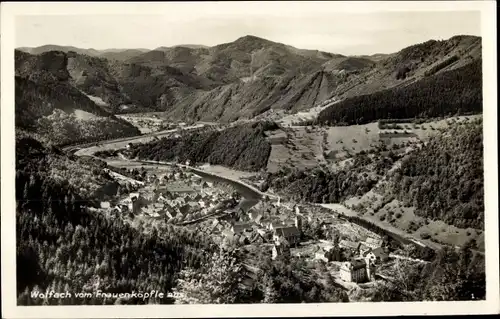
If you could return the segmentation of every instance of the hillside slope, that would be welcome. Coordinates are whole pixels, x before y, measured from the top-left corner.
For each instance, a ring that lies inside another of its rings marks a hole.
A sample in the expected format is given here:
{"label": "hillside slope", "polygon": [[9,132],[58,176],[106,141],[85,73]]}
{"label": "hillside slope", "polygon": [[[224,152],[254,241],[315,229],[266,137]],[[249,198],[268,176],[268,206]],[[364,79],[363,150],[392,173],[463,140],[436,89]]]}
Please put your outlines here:
{"label": "hillside slope", "polygon": [[64,53],[53,51],[36,56],[16,51],[16,66],[15,89],[16,98],[15,111],[16,129],[24,130],[44,141],[59,145],[63,145],[110,138],[136,135],[140,133],[138,129],[104,110],[71,84],[71,78],[67,68],[68,58]]}
{"label": "hillside slope", "polygon": [[[444,41],[429,41],[411,46],[393,54],[350,57],[318,51],[300,49],[253,36],[245,36],[231,42],[211,47],[188,46],[161,47],[144,53],[138,49],[130,52],[123,51],[94,52],[86,53],[80,50],[66,53],[68,60],[67,66],[72,85],[89,95],[97,97],[105,101],[108,112],[121,113],[152,111],[165,111],[168,116],[180,120],[201,120],[230,122],[234,120],[275,115],[275,111],[293,113],[309,110],[330,99],[347,99],[395,88],[402,88],[468,65],[481,60],[481,38],[469,36],[456,36]],[[113,54],[122,54],[120,58],[112,57]],[[123,59],[129,52],[131,57]]]}
{"label": "hillside slope", "polygon": [[462,67],[430,76],[407,86],[389,89],[370,94],[358,96],[346,99],[320,112],[317,122],[324,123],[362,124],[381,119],[396,118],[432,117],[458,114],[477,113],[482,113],[482,61],[476,61]]}
{"label": "hillside slope", "polygon": [[52,51],[60,51],[65,53],[74,52],[79,54],[84,55],[95,57],[100,57],[113,60],[125,61],[139,55],[149,51],[148,49],[109,49],[105,50],[87,49],[78,48],[73,46],[47,45],[37,47],[21,47],[17,48],[17,50],[32,54],[37,55]]}
{"label": "hillside slope", "polygon": [[209,163],[215,165],[223,165],[241,170],[256,171],[266,167],[271,149],[271,146],[265,137],[264,132],[276,128],[274,123],[260,123],[250,124],[232,127],[221,131],[187,133],[179,138],[165,138],[151,143],[132,146],[130,153],[130,158],[136,158],[153,160],[158,161],[169,161],[178,160],[182,162],[189,160],[194,164],[200,164]]}
{"label": "hillside slope", "polygon": [[420,80],[427,76],[461,67],[480,59],[482,46],[480,37],[472,36],[455,36],[447,40],[431,40],[404,48],[398,52],[379,58],[372,58],[376,63],[372,68],[364,70],[364,72],[352,72],[346,75],[344,82],[336,88],[336,90],[331,93],[340,98],[347,98],[360,95],[364,95],[399,86],[405,86]]}
{"label": "hillside slope", "polygon": [[292,200],[329,204],[349,209],[356,215],[370,221],[403,231],[425,240],[430,239],[438,243],[461,246],[471,242],[478,249],[484,249],[484,189],[483,144],[482,139],[483,129],[481,117],[463,121],[449,121],[450,125],[439,128],[432,133],[427,141],[418,139],[403,141],[399,140],[389,147],[383,143],[366,151],[359,152],[341,161],[334,161],[334,165],[322,165],[314,168],[282,167],[277,172],[268,174],[264,187]]}

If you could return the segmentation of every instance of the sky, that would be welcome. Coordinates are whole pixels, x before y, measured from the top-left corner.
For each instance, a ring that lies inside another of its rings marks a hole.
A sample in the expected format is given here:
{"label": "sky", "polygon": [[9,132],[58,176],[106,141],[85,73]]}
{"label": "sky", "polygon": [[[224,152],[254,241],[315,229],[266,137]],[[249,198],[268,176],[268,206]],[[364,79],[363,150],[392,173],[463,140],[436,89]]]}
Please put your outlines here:
{"label": "sky", "polygon": [[198,44],[210,46],[233,41],[245,35],[252,35],[294,46],[298,48],[318,50],[349,55],[357,55],[395,52],[407,46],[433,39],[447,39],[455,35],[481,35],[480,11],[426,11],[388,12],[337,12],[324,3],[301,7],[285,4],[279,6],[256,2],[249,6],[236,5],[230,6],[220,2],[214,2],[205,4],[184,2],[161,7],[156,14],[110,14],[35,15],[15,16],[15,47],[34,47],[48,44],[69,45],[81,48],[107,49],[112,48],[141,48],[152,49],[162,46],[170,46],[184,44]]}

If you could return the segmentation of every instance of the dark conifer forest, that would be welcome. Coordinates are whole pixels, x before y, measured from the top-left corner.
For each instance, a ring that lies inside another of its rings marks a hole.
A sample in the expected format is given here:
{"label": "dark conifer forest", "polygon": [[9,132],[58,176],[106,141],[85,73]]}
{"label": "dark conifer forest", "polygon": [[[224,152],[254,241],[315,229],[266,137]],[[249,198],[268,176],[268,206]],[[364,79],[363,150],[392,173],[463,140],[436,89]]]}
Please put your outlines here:
{"label": "dark conifer forest", "polygon": [[381,119],[392,119],[422,117],[436,117],[460,114],[482,113],[482,64],[480,60],[459,68],[430,76],[407,86],[389,89],[371,94],[349,98],[322,111],[318,118],[318,123],[341,124],[365,124]]}
{"label": "dark conifer forest", "polygon": [[483,126],[479,123],[472,123],[456,127],[431,139],[422,149],[412,154],[404,160],[393,181],[393,190],[399,199],[406,203],[417,207],[416,214],[427,218],[442,220],[447,223],[463,228],[470,227],[480,229],[484,228],[484,191],[483,148]]}
{"label": "dark conifer forest", "polygon": [[193,164],[200,163],[208,163],[216,165],[223,165],[234,168],[249,171],[257,171],[265,167],[271,150],[271,146],[265,137],[264,131],[271,129],[276,128],[275,124],[263,123],[259,123],[243,125],[229,128],[221,131],[187,133],[179,138],[165,138],[148,144],[132,146],[131,157],[159,161],[167,161],[178,160],[183,162],[189,159]]}
{"label": "dark conifer forest", "polygon": [[[120,218],[111,218],[89,211],[89,202],[94,201],[94,196],[82,197],[75,187],[65,179],[60,179],[53,175],[48,163],[53,163],[52,154],[35,140],[19,140],[17,154],[18,161],[16,176],[17,223],[16,227],[19,304],[28,304],[49,302],[42,299],[30,298],[30,291],[37,290],[44,292],[49,288],[59,291],[82,292],[99,290],[111,292],[160,290],[168,293],[174,285],[176,275],[184,264],[197,268],[201,265],[205,255],[212,247],[210,238],[202,238],[203,235],[169,225],[162,229],[145,230],[145,226],[137,228],[132,227]],[[96,304],[120,302],[138,303],[145,302],[140,300],[105,300],[101,298],[79,300],[54,299],[50,302],[62,302],[68,304]],[[167,298],[154,301],[159,303],[174,302]]]}

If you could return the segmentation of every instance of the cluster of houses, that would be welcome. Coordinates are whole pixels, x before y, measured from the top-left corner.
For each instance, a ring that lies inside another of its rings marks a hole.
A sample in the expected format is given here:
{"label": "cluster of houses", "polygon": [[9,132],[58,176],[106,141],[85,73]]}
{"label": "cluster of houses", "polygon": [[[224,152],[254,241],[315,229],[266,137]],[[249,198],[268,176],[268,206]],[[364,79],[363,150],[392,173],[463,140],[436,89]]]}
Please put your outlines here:
{"label": "cluster of houses", "polygon": [[266,209],[258,208],[251,208],[245,212],[243,209],[236,207],[229,211],[229,213],[215,219],[207,231],[213,234],[220,233],[222,241],[239,246],[240,245],[269,243],[274,245],[273,252],[274,258],[284,253],[280,247],[287,246],[295,246],[300,243],[302,231],[302,217],[299,213],[292,219],[287,219],[285,214],[280,214],[280,210],[287,209],[284,207],[279,207],[279,202]]}
{"label": "cluster of houses", "polygon": [[353,242],[342,241],[338,244],[351,249],[354,256],[348,261],[343,262],[340,268],[340,278],[345,281],[359,283],[367,281],[371,281],[375,279],[376,267],[389,259],[389,253],[386,247],[382,247],[382,240],[370,237],[368,237],[365,241],[353,245]]}
{"label": "cluster of houses", "polygon": [[109,202],[102,202],[100,207],[110,209],[113,214],[124,214],[128,213],[132,216],[142,215],[157,219],[164,219],[174,223],[186,221],[203,216],[209,212],[228,196],[214,187],[213,183],[202,180],[202,178],[190,172],[185,172],[180,169],[176,169],[172,171],[160,176],[153,174],[147,176],[147,181],[150,186],[144,187],[140,191],[128,194],[126,198],[121,199],[117,204],[113,205]]}
{"label": "cluster of houses", "polygon": [[[247,210],[240,205],[227,209],[220,205],[229,198],[227,190],[215,188],[213,184],[190,172],[176,168],[162,176],[153,175],[147,175],[148,185],[137,192],[130,194],[116,203],[102,202],[100,206],[109,210],[114,214],[129,214],[133,216],[141,215],[176,223],[203,220],[202,216],[214,217],[213,222],[204,229],[214,235],[220,235],[222,245],[240,246],[251,244],[268,244],[272,249],[272,260],[276,259],[281,256],[290,256],[292,247],[297,247],[301,240],[303,231],[303,220],[307,219],[311,223],[311,215],[306,217],[300,210],[299,206],[289,206],[278,201],[271,203],[265,200]],[[374,278],[378,264],[385,261],[389,258],[388,251],[382,247],[382,239],[368,237],[365,241],[356,243],[348,240],[341,240],[338,244],[344,251],[348,251],[349,259],[342,262],[340,269],[340,279],[350,282],[363,282]],[[331,247],[316,253],[315,258],[328,262],[340,259],[332,256],[333,252]],[[330,231],[334,231],[329,222],[317,220],[318,224],[326,235]]]}

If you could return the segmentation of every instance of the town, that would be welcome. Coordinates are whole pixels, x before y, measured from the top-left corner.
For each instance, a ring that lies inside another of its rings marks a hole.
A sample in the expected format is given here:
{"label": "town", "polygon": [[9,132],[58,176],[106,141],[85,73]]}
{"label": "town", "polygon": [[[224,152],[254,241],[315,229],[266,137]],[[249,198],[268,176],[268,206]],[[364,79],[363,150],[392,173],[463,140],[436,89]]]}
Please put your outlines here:
{"label": "town", "polygon": [[[343,218],[342,215],[321,206],[284,202],[279,198],[265,196],[259,201],[246,200],[230,186],[219,181],[210,181],[194,173],[187,161],[186,165],[173,164],[169,166],[162,166],[161,170],[153,168],[143,169],[143,181],[138,189],[115,200],[101,202],[101,209],[112,216],[124,216],[130,219],[145,219],[162,221],[174,226],[189,227],[208,234],[215,239],[221,247],[228,249],[259,249],[265,252],[270,259],[300,258],[312,263],[324,264],[335,279],[336,284],[347,289],[356,288],[360,285],[387,279],[378,269],[388,269],[392,259],[388,246],[380,236]],[[259,270],[258,263],[252,264],[251,259],[247,265],[251,282],[252,274]]]}

